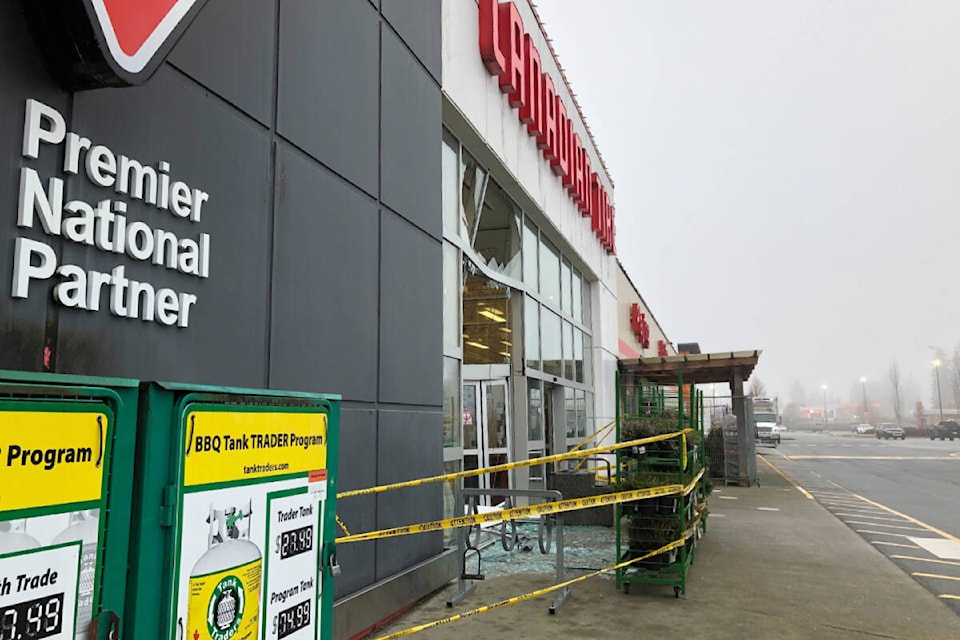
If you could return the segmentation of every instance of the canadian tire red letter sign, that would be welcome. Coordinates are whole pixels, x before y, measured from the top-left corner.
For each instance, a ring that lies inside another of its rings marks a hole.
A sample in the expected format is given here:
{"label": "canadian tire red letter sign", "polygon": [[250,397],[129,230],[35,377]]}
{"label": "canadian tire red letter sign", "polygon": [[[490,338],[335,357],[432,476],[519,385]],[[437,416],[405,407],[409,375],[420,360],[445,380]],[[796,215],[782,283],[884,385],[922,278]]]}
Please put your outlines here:
{"label": "canadian tire red letter sign", "polygon": [[65,87],[75,89],[141,84],[155,71],[206,0],[22,0],[24,11],[29,18],[34,36],[45,55],[51,69]]}
{"label": "canadian tire red letter sign", "polygon": [[478,4],[480,57],[488,73],[497,78],[500,91],[508,96],[508,104],[516,110],[518,120],[536,140],[536,145],[547,163],[583,216],[591,218],[591,228],[608,254],[615,254],[615,228],[613,203],[602,176],[591,169],[590,153],[578,132],[579,108],[574,109],[573,97],[564,98],[568,88],[561,72],[555,72],[562,81],[557,85],[545,63],[551,58],[541,59],[534,37],[524,29],[521,13],[513,1],[477,0]]}
{"label": "canadian tire red letter sign", "polygon": [[641,348],[649,348],[650,344],[649,336],[650,332],[649,325],[645,318],[645,313],[641,313],[640,307],[638,303],[633,303],[630,308],[631,322],[631,328]]}

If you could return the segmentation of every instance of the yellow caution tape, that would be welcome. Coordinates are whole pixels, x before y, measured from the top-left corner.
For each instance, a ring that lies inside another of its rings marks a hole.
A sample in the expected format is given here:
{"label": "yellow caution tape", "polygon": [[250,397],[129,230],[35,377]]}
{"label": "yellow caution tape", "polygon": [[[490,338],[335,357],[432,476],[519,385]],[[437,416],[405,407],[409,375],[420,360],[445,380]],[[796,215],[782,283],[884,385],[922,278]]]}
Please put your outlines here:
{"label": "yellow caution tape", "polygon": [[571,451],[578,450],[591,440],[596,438],[601,439],[607,435],[616,425],[616,420],[615,420],[608,423],[592,434],[586,437],[571,449]]}
{"label": "yellow caution tape", "polygon": [[[598,441],[604,438],[616,425],[616,421],[614,420],[603,427],[591,435],[581,441],[570,450],[573,451],[577,451],[592,439],[596,438]],[[589,457],[583,457],[574,469],[579,471],[587,461]]]}
{"label": "yellow caution tape", "polygon": [[686,486],[677,484],[612,493],[589,497],[563,500],[452,518],[350,535],[336,539],[336,544],[341,544],[443,530],[444,529],[495,523],[527,517],[536,517],[575,510],[671,495],[687,495],[692,491],[703,474],[703,469]]}
{"label": "yellow caution tape", "polygon": [[681,445],[680,454],[682,461],[682,470],[685,471],[687,467],[688,461],[687,449],[686,444],[686,429],[681,434]]}
{"label": "yellow caution tape", "polygon": [[589,497],[564,500],[458,517],[352,535],[337,539],[338,544],[435,531],[450,528],[494,523],[526,517],[546,515],[592,507],[615,504],[622,502],[676,494],[680,494],[685,487],[679,485],[667,485],[646,489],[640,489]]}
{"label": "yellow caution tape", "polygon": [[349,530],[346,527],[340,518],[339,515],[335,515],[336,521],[338,525],[346,536],[349,536],[350,534]]}
{"label": "yellow caution tape", "polygon": [[693,535],[699,520],[699,518],[684,534],[681,538],[642,556],[559,583],[546,588],[527,593],[458,614],[413,627],[385,636],[375,640],[391,640],[435,627],[454,622],[473,615],[487,612],[548,594],[600,575],[621,569],[633,564],[680,547]]}
{"label": "yellow caution tape", "polygon": [[[386,485],[337,493],[337,499],[374,494],[397,489],[419,486],[425,484],[477,476],[520,468],[534,466],[583,457],[599,453],[606,453],[628,447],[639,446],[682,436],[687,430],[598,447],[512,462],[499,465],[418,479]],[[685,446],[681,456],[685,459]]]}
{"label": "yellow caution tape", "polygon": [[699,481],[705,473],[705,468],[701,468],[700,470],[688,484],[684,488],[682,495],[686,496],[695,489]]}

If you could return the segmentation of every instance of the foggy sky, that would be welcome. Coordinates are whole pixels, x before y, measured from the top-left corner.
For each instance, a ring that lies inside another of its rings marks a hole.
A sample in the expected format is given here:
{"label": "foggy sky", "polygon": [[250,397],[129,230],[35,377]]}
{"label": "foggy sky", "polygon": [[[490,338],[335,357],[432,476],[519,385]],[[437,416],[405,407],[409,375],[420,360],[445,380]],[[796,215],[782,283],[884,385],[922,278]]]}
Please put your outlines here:
{"label": "foggy sky", "polygon": [[703,351],[764,350],[756,373],[772,394],[787,398],[798,381],[816,404],[826,383],[831,399],[849,401],[866,375],[868,394],[887,398],[889,365],[896,360],[910,389],[905,400],[930,402],[931,344],[952,352],[960,340],[960,3],[955,0],[751,0],[732,1],[538,0],[537,7],[615,182],[618,256],[671,341],[698,341]]}

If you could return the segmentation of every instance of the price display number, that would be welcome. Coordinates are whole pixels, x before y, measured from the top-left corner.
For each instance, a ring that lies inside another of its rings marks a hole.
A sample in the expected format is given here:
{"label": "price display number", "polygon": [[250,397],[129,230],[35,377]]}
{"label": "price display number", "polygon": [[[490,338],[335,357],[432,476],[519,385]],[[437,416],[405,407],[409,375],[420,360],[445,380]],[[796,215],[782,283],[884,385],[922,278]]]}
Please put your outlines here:
{"label": "price display number", "polygon": [[280,612],[274,619],[274,633],[276,634],[277,640],[281,640],[301,629],[308,627],[311,622],[311,601],[308,600]]}
{"label": "price display number", "polygon": [[314,528],[312,524],[301,528],[283,532],[277,536],[276,547],[281,559],[289,558],[311,551],[313,548]]}
{"label": "price display number", "polygon": [[0,608],[0,640],[39,640],[59,634],[62,630],[63,622],[63,607],[64,593],[59,593],[39,599],[18,603]]}

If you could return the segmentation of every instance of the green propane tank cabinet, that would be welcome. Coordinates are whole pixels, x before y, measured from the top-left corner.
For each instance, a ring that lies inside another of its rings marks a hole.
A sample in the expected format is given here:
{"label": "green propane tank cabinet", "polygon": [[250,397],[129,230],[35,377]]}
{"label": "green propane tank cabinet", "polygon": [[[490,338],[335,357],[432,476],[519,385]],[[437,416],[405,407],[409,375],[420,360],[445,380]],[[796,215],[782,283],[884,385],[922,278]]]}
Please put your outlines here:
{"label": "green propane tank cabinet", "polygon": [[126,596],[127,618],[121,622],[125,640],[328,640],[332,634],[333,576],[338,571],[335,555],[335,512],[340,396],[152,383],[141,386],[140,431],[137,443],[130,572]]}
{"label": "green propane tank cabinet", "polygon": [[137,381],[61,375],[0,371],[0,640],[102,640],[116,636],[124,615],[138,395]]}

